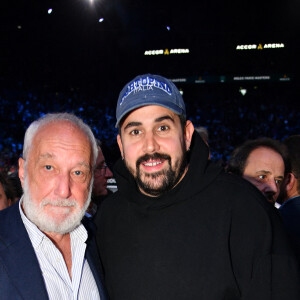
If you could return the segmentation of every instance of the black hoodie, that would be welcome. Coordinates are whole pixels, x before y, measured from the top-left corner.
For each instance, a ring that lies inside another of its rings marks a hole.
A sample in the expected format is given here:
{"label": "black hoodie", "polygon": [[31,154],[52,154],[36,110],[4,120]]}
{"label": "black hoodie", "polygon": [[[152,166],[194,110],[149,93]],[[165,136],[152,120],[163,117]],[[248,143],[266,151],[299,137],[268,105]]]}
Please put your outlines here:
{"label": "black hoodie", "polygon": [[170,191],[159,197],[149,197],[140,193],[133,178],[121,160],[116,163],[115,172],[119,191],[105,200],[96,219],[98,230],[98,245],[104,269],[107,288],[111,299],[124,300],[179,300],[188,299],[219,300],[224,299],[233,300],[237,299],[260,300],[276,299],[285,300],[300,299],[299,267],[291,250],[276,209],[270,204],[256,188],[241,178],[223,173],[222,169],[208,160],[208,150],[198,134],[194,134],[190,155],[189,170],[179,184]]}

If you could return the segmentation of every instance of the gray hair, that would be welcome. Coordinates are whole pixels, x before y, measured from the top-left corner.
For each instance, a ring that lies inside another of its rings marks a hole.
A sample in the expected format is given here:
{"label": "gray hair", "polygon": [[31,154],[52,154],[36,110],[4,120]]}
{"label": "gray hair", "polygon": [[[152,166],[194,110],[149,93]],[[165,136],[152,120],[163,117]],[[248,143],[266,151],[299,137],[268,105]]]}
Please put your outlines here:
{"label": "gray hair", "polygon": [[40,129],[46,125],[59,121],[67,121],[71,123],[79,129],[84,133],[85,133],[89,140],[90,141],[93,154],[93,167],[95,166],[98,153],[98,149],[95,137],[90,127],[86,124],[78,117],[73,114],[69,113],[49,113],[35,121],[30,124],[25,133],[23,149],[23,159],[27,160],[26,159],[31,148],[33,139],[37,133],[39,129]]}

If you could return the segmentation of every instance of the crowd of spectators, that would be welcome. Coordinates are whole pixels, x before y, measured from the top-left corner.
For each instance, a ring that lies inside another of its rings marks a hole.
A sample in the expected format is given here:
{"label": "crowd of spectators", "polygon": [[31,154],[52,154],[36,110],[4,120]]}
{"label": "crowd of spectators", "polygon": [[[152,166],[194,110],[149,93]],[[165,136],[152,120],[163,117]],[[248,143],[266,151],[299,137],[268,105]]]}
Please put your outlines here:
{"label": "crowd of spectators", "polygon": [[244,142],[249,139],[254,139],[262,137],[269,137],[274,139],[281,140],[290,135],[295,134],[299,134],[300,130],[300,111],[291,106],[286,105],[286,103],[279,103],[269,102],[261,103],[257,101],[249,102],[238,102],[235,98],[219,105],[212,102],[200,107],[195,108],[194,112],[190,117],[194,124],[206,127],[209,133],[209,144],[211,148],[212,155],[212,159],[218,160],[221,159],[226,162],[233,150]]}
{"label": "crowd of spectators", "polygon": [[[293,106],[297,102],[296,95],[290,93],[286,100],[284,92],[288,89],[272,90],[271,86],[267,88],[265,93],[249,93],[244,96],[235,91],[239,88],[222,88],[217,86],[199,90],[193,89],[183,95],[187,106],[188,118],[197,126],[203,126],[207,128],[209,135],[209,143],[211,151],[211,159],[227,161],[233,149],[248,139],[254,139],[260,137],[268,137],[280,140],[292,134],[300,134],[300,111]],[[21,156],[24,133],[29,124],[34,120],[48,112],[73,112],[90,125],[96,137],[102,141],[105,155],[109,164],[113,164],[120,155],[116,143],[117,130],[115,126],[115,109],[116,99],[110,95],[105,97],[77,88],[72,88],[58,92],[47,88],[31,89],[26,88],[20,83],[17,87],[1,88],[0,95],[0,118],[1,122],[0,141],[0,171],[12,173],[16,170],[18,157]]]}

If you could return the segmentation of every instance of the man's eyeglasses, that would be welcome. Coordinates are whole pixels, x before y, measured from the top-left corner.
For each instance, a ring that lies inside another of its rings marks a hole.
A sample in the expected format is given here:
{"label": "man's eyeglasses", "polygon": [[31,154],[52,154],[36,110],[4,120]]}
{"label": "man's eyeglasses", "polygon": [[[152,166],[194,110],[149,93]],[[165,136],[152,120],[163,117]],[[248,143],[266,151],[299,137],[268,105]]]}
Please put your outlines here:
{"label": "man's eyeglasses", "polygon": [[106,163],[105,164],[105,161],[103,165],[96,168],[94,172],[95,176],[104,176],[106,172],[106,170],[108,167]]}

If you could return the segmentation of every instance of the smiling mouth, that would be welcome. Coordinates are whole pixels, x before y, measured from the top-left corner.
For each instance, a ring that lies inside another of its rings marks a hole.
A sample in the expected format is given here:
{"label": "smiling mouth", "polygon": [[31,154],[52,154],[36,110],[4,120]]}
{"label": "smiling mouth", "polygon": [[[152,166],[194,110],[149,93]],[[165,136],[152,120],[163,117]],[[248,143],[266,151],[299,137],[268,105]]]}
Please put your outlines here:
{"label": "smiling mouth", "polygon": [[153,170],[157,169],[158,170],[164,166],[165,161],[169,161],[170,165],[171,160],[170,156],[166,154],[155,153],[153,154],[147,154],[139,158],[136,163],[136,167],[139,168],[140,165],[149,170],[152,168],[154,168]]}
{"label": "smiling mouth", "polygon": [[163,163],[162,161],[159,161],[155,162],[148,162],[142,164],[145,166],[150,167],[154,167]]}

